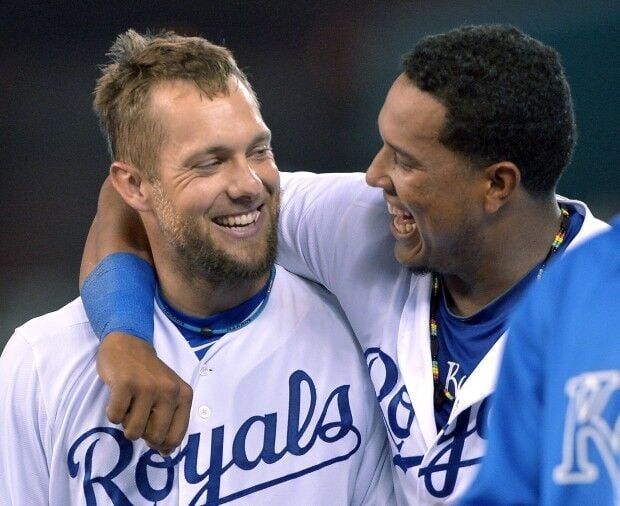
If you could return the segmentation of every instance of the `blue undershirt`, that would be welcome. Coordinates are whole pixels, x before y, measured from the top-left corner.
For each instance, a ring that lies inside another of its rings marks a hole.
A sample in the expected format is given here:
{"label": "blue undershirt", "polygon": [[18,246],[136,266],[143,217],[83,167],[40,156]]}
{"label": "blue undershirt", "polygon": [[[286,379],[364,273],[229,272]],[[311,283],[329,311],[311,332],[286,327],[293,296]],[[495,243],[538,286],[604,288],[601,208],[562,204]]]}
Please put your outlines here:
{"label": "blue undershirt", "polygon": [[[225,311],[203,318],[188,315],[171,306],[162,296],[159,285],[157,284],[155,294],[155,300],[162,311],[179,330],[195,353],[199,360],[203,358],[214,343],[221,337],[227,333],[238,329],[246,325],[255,319],[266,305],[275,276],[275,267],[271,272],[269,279],[260,291],[249,299],[239,305]],[[210,329],[212,333],[201,331],[197,329]]]}
{"label": "blue undershirt", "polygon": [[[505,293],[475,314],[466,318],[456,315],[450,311],[448,301],[449,296],[444,289],[444,283],[441,284],[442,292],[438,310],[439,344],[438,362],[441,382],[455,397],[456,384],[461,385],[506,330],[508,318],[531,284],[535,282],[541,264],[538,264],[518,282]],[[565,205],[570,214],[567,233],[562,244],[550,260],[551,263],[562,254],[581,228],[584,218],[574,207]],[[452,407],[452,402],[446,401],[440,409],[435,409],[435,419],[438,430],[446,426]]]}

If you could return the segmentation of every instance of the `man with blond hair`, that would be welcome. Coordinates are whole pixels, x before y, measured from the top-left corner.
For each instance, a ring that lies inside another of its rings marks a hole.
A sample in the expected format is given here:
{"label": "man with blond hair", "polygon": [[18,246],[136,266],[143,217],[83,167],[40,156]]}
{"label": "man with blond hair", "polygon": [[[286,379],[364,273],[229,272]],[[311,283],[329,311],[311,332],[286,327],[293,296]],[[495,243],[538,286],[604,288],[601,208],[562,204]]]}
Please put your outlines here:
{"label": "man with blond hair", "polygon": [[[172,455],[160,454],[142,442],[125,438],[122,428],[106,420],[107,389],[95,370],[98,340],[80,299],[18,327],[0,358],[0,497],[12,505],[53,504],[263,504],[390,504],[393,492],[386,433],[362,357],[350,329],[331,297],[321,288],[274,266],[279,199],[279,176],[270,145],[271,135],[261,116],[252,88],[228,51],[199,37],[182,37],[172,33],[144,37],[131,30],[118,37],[110,52],[112,60],[97,83],[94,104],[111,151],[110,182],[129,208],[137,212],[149,242],[157,279],[142,269],[155,291],[155,309],[149,317],[158,357],[185,382],[179,393],[190,403],[190,385],[195,394],[189,416],[177,422],[190,425],[179,451]],[[137,262],[129,255],[119,252],[98,268],[89,288],[97,292],[96,275],[113,273],[118,262]],[[131,312],[129,298],[123,304]]]}

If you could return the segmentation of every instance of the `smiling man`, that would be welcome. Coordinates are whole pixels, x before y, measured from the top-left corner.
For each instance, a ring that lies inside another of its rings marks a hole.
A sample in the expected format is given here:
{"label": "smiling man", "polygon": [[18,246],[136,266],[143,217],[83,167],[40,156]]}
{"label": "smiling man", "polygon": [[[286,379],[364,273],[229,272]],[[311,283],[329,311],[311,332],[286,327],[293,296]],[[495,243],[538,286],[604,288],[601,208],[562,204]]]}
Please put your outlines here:
{"label": "smiling man", "polygon": [[[402,70],[389,91],[377,122],[383,145],[366,173],[367,186],[361,174],[292,174],[284,177],[278,262],[290,270],[322,284],[336,295],[362,347],[391,441],[394,478],[400,503],[431,504],[455,502],[472,480],[485,453],[489,406],[503,349],[508,318],[529,286],[544,275],[546,267],[564,252],[606,228],[582,203],[555,196],[555,188],[570,159],[575,141],[575,124],[569,88],[557,52],[511,26],[467,26],[420,40],[404,60]],[[165,369],[151,378],[150,388],[131,387],[131,371],[138,366],[134,354],[156,371],[160,366],[150,346],[117,330],[149,339],[150,330],[136,318],[114,310],[114,295],[87,300],[93,315],[99,307],[113,308],[104,315],[101,336],[108,334],[100,349],[100,371],[116,397],[111,414],[135,436],[142,435],[153,444],[168,448],[177,436],[181,403],[166,404],[164,396],[143,395],[160,385],[164,393],[175,380]],[[99,208],[85,256],[85,271],[110,253],[120,249],[146,256],[139,240],[118,230],[135,220],[106,187],[101,194],[107,205]],[[150,315],[152,294],[146,285],[131,291],[133,297],[146,293],[142,313]],[[124,278],[134,278],[130,268],[123,271]],[[119,286],[109,279],[111,293]],[[139,402],[149,409],[133,409]]]}
{"label": "smiling man", "polygon": [[[227,50],[200,38],[174,35],[142,36],[131,30],[118,38],[111,51],[112,60],[97,83],[94,106],[113,153],[109,180],[129,209],[136,211],[148,239],[157,276],[123,252],[108,258],[92,276],[89,290],[98,291],[97,276],[114,273],[118,265],[134,264],[155,290],[156,307],[148,317],[158,355],[183,381],[179,390],[188,406],[195,391],[190,413],[180,409],[171,430],[188,431],[177,454],[163,457],[143,442],[126,440],[122,429],[108,422],[104,411],[108,395],[94,364],[98,343],[79,298],[56,312],[35,319],[18,328],[0,357],[0,496],[4,504],[21,505],[46,504],[240,504],[391,504],[393,490],[386,433],[358,345],[333,298],[321,288],[274,266],[279,198],[279,176],[270,145],[271,138],[250,85]],[[148,408],[138,400],[132,404],[136,413]],[[132,373],[139,375],[144,369],[134,367]]]}
{"label": "smiling man", "polygon": [[[142,174],[127,163],[115,161],[111,166],[112,180],[117,190],[134,209],[142,212],[155,264],[159,266],[158,275],[163,297],[178,309],[190,315],[217,313],[251,298],[266,284],[276,256],[276,226],[279,203],[279,177],[270,146],[270,133],[263,121],[256,105],[256,100],[246,85],[233,79],[227,84],[226,98],[214,98],[200,92],[202,88],[191,82],[167,79],[154,84],[150,92],[150,109],[147,113],[157,118],[158,124],[166,126],[157,162],[159,172]],[[230,282],[236,283],[235,290],[230,289]],[[204,297],[205,288],[211,296]]]}

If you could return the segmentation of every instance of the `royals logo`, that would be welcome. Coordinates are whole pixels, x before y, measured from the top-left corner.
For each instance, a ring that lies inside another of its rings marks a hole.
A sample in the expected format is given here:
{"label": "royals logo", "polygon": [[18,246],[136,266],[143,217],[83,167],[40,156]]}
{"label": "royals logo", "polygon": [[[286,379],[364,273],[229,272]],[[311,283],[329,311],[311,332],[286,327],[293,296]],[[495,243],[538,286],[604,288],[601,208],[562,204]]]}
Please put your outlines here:
{"label": "royals logo", "polygon": [[609,370],[587,373],[573,377],[567,381],[565,389],[569,401],[566,413],[563,442],[562,462],[554,469],[553,478],[558,485],[581,484],[593,483],[599,479],[601,472],[606,472],[613,486],[616,504],[620,504],[620,418],[619,414],[620,398],[620,370]]}
{"label": "royals logo", "polygon": [[[461,412],[453,423],[444,429],[443,433],[436,442],[436,446],[423,465],[424,457],[421,446],[413,440],[422,436],[418,433],[412,438],[412,430],[419,430],[414,427],[415,412],[405,385],[399,375],[398,367],[392,358],[378,348],[368,348],[365,353],[367,364],[383,414],[388,433],[393,444],[393,465],[406,475],[413,473],[421,478],[429,494],[438,498],[446,498],[454,492],[460,474],[463,469],[478,464],[481,460],[482,451],[476,442],[485,438],[488,414],[485,401]],[[456,381],[458,367],[451,367],[450,376],[455,383],[455,390],[461,387],[463,380]],[[468,445],[476,447],[476,457],[470,458],[466,456]]]}
{"label": "royals logo", "polygon": [[[308,374],[299,370],[290,375],[288,413],[282,417],[288,421],[283,429],[278,422],[278,412],[250,417],[238,427],[232,438],[227,440],[225,426],[215,427],[210,434],[191,434],[176,456],[163,458],[153,451],[147,451],[135,460],[133,443],[124,438],[122,430],[112,427],[94,427],[77,438],[68,451],[67,462],[70,476],[81,480],[85,501],[89,506],[98,504],[98,500],[117,505],[132,505],[128,495],[139,493],[144,500],[155,503],[165,500],[173,489],[175,477],[179,479],[179,489],[192,490],[187,504],[217,505],[246,496],[264,489],[305,475],[347,459],[357,451],[361,443],[361,435],[354,423],[349,401],[349,385],[343,385],[333,390],[318,408],[316,387]],[[201,469],[199,457],[209,451],[208,468]],[[245,484],[232,491],[238,482]],[[228,478],[226,488],[222,483]]]}

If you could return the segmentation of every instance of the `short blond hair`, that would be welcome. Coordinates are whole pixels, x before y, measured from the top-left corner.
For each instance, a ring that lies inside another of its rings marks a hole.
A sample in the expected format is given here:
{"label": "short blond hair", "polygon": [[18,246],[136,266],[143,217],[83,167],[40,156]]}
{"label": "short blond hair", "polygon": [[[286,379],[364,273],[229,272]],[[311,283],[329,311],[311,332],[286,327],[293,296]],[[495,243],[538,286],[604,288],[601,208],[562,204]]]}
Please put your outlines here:
{"label": "short blond hair", "polygon": [[185,37],[172,32],[163,32],[155,35],[138,33],[131,29],[118,36],[107,55],[112,62],[101,67],[102,74],[96,84],[93,108],[99,119],[101,128],[108,141],[108,146],[112,159],[129,163],[141,169],[151,178],[155,178],[159,149],[165,140],[165,129],[149,112],[149,94],[155,84],[166,81],[181,80],[193,82],[209,99],[219,95],[228,95],[230,78],[234,77],[254,95],[246,76],[238,67],[230,51],[224,47],[216,45],[201,37]]}

